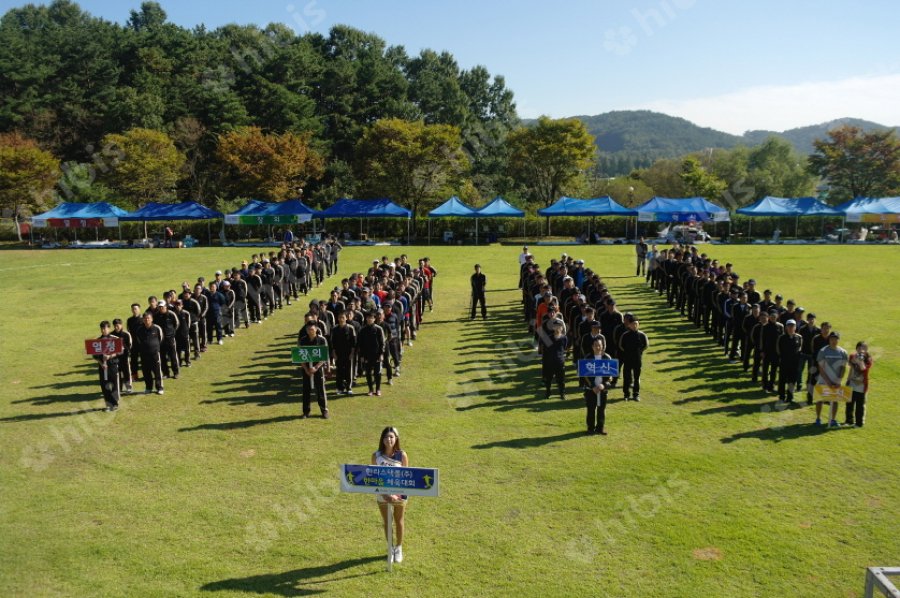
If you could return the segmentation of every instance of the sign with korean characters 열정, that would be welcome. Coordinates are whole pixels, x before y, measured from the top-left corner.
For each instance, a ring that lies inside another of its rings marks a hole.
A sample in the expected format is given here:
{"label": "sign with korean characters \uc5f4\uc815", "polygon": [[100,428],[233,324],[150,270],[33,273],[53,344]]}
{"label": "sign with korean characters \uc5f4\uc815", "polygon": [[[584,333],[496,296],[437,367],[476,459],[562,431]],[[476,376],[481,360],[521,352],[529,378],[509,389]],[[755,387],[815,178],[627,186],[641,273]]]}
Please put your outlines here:
{"label": "sign with korean characters \uc5f4\uc815", "polygon": [[582,359],[578,361],[578,377],[585,377],[608,376],[615,377],[619,376],[619,361],[615,359]]}
{"label": "sign with korean characters \uc5f4\uc815", "polygon": [[298,346],[292,348],[292,363],[296,364],[320,362],[328,360],[328,347],[325,345],[311,345],[309,346]]}
{"label": "sign with korean characters \uc5f4\uc815", "polygon": [[123,352],[123,343],[121,338],[115,337],[108,338],[86,339],[85,344],[86,354],[90,356],[105,355],[114,355]]}
{"label": "sign with korean characters \uc5f4\uc815", "polygon": [[434,497],[439,495],[439,481],[438,470],[433,468],[401,467],[366,465],[344,464],[341,468],[340,477],[342,492],[391,495],[400,494],[410,496],[421,496]]}
{"label": "sign with korean characters \uc5f4\uc815", "polygon": [[844,386],[832,387],[826,384],[817,384],[814,386],[813,399],[814,402],[842,402],[846,403],[850,401],[852,397],[852,389],[848,386]]}

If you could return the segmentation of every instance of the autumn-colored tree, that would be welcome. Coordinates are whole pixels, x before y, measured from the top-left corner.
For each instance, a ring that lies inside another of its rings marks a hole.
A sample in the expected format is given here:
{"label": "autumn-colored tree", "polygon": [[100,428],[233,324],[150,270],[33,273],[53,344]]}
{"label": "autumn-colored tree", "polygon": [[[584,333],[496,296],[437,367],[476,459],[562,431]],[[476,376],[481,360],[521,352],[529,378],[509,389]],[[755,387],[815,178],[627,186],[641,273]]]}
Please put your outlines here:
{"label": "autumn-colored tree", "polygon": [[22,241],[19,224],[20,210],[25,209],[36,211],[45,209],[53,196],[52,190],[60,176],[60,163],[51,153],[40,149],[36,142],[17,133],[0,134],[0,208],[12,210],[18,237]]}
{"label": "autumn-colored tree", "polygon": [[409,207],[413,213],[414,224],[421,207],[453,193],[463,181],[470,164],[462,148],[460,129],[451,125],[427,125],[420,121],[407,121],[399,119],[383,119],[368,127],[357,145],[357,175],[363,182],[364,191],[376,195],[387,196]]}
{"label": "autumn-colored tree", "polygon": [[324,171],[324,158],[310,146],[310,136],[291,133],[267,134],[257,127],[246,127],[221,135],[216,152],[218,160],[227,168],[230,178],[227,186],[233,195],[279,201],[296,196],[298,189],[304,187],[311,180],[319,179]]}
{"label": "autumn-colored tree", "polygon": [[589,133],[583,122],[576,119],[552,119],[542,116],[534,126],[521,128],[511,132],[506,139],[509,149],[508,168],[510,175],[526,188],[533,199],[542,203],[546,207],[559,198],[567,184],[571,183],[593,163],[596,150],[594,137]]}
{"label": "autumn-colored tree", "polygon": [[836,200],[847,200],[859,197],[881,197],[896,194],[900,189],[900,141],[893,130],[866,132],[857,127],[845,126],[828,132],[829,140],[814,140],[814,151],[809,157],[809,170],[827,180],[831,189],[829,195]]}
{"label": "autumn-colored tree", "polygon": [[133,206],[138,207],[150,201],[175,199],[175,185],[181,177],[185,158],[166,133],[149,129],[135,128],[120,134],[110,134],[103,137],[101,153],[93,160],[104,174],[104,179],[121,194],[124,199]]}

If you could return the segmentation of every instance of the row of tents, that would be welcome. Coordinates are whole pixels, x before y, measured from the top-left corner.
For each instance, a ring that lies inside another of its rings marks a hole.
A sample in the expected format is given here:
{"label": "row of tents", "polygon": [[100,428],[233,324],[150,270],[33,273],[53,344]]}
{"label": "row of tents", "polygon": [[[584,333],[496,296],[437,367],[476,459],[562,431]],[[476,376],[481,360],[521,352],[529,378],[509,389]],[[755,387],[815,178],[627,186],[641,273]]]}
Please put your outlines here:
{"label": "row of tents", "polygon": [[[223,214],[192,201],[174,204],[151,202],[131,213],[107,202],[87,203],[64,203],[32,219],[33,227],[77,228],[118,227],[120,222],[140,222],[224,219],[226,225],[283,225],[307,222],[314,219],[361,218],[411,218],[411,211],[387,199],[341,199],[323,211],[314,210],[298,199],[281,202],[252,201],[230,214]],[[563,197],[547,208],[538,210],[539,215],[547,217],[592,217],[597,216],[636,217],[638,222],[729,222],[729,210],[700,197],[678,199],[655,197],[632,209],[624,207],[608,196],[591,199]],[[884,198],[858,198],[833,208],[813,197],[797,198],[766,197],[752,204],[738,209],[736,213],[746,216],[779,217],[829,216],[842,218],[847,222],[874,223],[900,223],[900,197]],[[473,208],[454,196],[427,214],[431,218],[476,218],[493,218],[524,218],[525,213],[499,196],[481,208]]]}

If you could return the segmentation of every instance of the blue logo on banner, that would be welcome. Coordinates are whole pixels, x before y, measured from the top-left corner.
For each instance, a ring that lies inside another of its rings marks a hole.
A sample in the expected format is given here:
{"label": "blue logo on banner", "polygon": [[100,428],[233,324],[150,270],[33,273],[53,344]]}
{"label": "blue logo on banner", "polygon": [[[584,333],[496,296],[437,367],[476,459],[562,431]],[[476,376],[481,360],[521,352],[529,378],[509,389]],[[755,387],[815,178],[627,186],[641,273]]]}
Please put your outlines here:
{"label": "blue logo on banner", "polygon": [[578,361],[578,376],[583,377],[589,377],[604,376],[617,377],[619,374],[619,361],[615,359],[605,359],[595,360],[583,359]]}

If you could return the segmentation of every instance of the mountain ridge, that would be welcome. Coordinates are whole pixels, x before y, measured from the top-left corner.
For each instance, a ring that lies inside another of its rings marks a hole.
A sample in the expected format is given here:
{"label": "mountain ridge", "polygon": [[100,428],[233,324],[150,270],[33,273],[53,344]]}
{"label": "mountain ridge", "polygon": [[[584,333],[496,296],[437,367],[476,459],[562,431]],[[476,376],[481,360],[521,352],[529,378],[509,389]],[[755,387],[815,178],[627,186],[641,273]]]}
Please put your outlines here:
{"label": "mountain ridge", "polygon": [[[607,176],[626,174],[635,168],[646,168],[656,160],[666,158],[676,158],[685,154],[712,148],[730,149],[739,145],[756,146],[772,135],[787,140],[802,156],[812,152],[814,139],[824,138],[829,130],[842,125],[852,125],[867,130],[899,129],[895,126],[888,126],[858,118],[847,117],[781,131],[749,130],[742,135],[735,135],[707,127],[703,127],[683,118],[647,110],[617,110],[594,115],[578,115],[570,117],[581,120],[595,138],[600,154],[598,167]],[[534,123],[537,119],[524,119],[525,124]]]}

